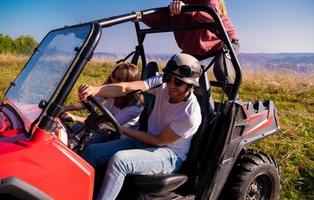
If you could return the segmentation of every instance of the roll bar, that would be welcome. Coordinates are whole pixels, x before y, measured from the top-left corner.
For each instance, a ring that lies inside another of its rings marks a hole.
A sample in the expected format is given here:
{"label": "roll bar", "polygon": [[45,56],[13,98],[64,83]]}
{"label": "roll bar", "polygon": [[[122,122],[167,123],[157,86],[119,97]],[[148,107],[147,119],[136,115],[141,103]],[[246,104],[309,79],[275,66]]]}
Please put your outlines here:
{"label": "roll bar", "polygon": [[[178,31],[185,30],[191,30],[195,29],[206,28],[212,31],[215,29],[220,33],[218,36],[228,48],[231,59],[235,72],[235,79],[232,89],[230,99],[234,100],[236,98],[242,79],[242,73],[240,65],[237,57],[232,47],[231,41],[219,16],[213,8],[206,5],[186,5],[182,7],[182,12],[185,13],[198,11],[202,11],[208,13],[214,20],[214,24],[213,22],[184,25],[180,25],[169,27],[162,28],[158,29],[141,29],[136,24],[136,28],[138,39],[139,45],[140,47],[144,39],[146,34],[162,32]],[[102,28],[110,27],[111,26],[130,21],[141,21],[147,17],[158,14],[164,14],[169,13],[169,7],[160,7],[131,13],[98,20],[94,21],[100,24]],[[146,61],[144,57],[144,66],[146,65]],[[138,48],[142,51],[144,51],[142,48]],[[145,56],[144,52],[140,53]]]}

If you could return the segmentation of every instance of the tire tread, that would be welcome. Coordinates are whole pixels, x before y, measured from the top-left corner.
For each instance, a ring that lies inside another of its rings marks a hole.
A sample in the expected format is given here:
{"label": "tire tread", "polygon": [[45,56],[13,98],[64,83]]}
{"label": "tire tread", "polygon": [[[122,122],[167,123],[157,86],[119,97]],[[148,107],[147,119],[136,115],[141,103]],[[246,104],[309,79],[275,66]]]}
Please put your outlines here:
{"label": "tire tread", "polygon": [[277,164],[273,158],[269,155],[265,153],[259,151],[251,150],[244,150],[240,155],[237,160],[231,173],[228,179],[224,189],[222,192],[222,197],[219,199],[235,199],[242,200],[244,195],[242,194],[246,193],[246,185],[251,178],[253,173],[259,170],[264,167],[271,172],[267,172],[271,174],[275,183],[274,188],[275,193],[271,199],[277,199],[279,195],[280,183],[280,179],[279,170]]}

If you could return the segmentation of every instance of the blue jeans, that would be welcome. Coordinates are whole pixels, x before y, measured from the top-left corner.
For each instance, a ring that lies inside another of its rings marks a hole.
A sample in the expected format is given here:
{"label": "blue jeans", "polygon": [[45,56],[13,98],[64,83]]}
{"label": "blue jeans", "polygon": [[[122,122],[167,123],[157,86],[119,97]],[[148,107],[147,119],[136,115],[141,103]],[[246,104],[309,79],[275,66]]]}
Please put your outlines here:
{"label": "blue jeans", "polygon": [[[119,139],[119,137],[113,137],[109,135],[109,134],[104,131],[93,131],[93,133],[92,137],[88,139],[88,140],[85,144],[85,146],[89,146],[90,144],[101,143],[107,142],[114,139]],[[71,128],[72,128],[73,134],[76,134],[83,129],[84,125],[84,124],[79,123],[75,123]]]}
{"label": "blue jeans", "polygon": [[169,148],[165,147],[155,147],[149,146],[143,143],[130,138],[126,138],[107,142],[107,143],[89,145],[81,154],[84,159],[94,166],[97,166],[108,162],[107,169],[100,191],[97,198],[103,200],[107,199],[110,200],[114,200],[120,192],[126,175],[129,174],[136,174],[147,175],[163,173],[167,174],[175,172],[181,167],[182,163],[181,159]]}

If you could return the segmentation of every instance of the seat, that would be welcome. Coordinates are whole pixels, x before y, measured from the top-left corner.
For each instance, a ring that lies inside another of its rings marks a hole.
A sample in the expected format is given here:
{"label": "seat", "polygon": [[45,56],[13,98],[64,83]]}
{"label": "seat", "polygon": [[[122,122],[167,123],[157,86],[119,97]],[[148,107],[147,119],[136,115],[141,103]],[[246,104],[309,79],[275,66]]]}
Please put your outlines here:
{"label": "seat", "polygon": [[147,79],[155,76],[159,74],[159,71],[157,62],[152,61],[148,63],[147,64],[145,68],[142,72],[141,78],[142,80],[146,80]]}
{"label": "seat", "polygon": [[132,188],[133,189],[137,190],[135,191],[140,191],[148,193],[169,192],[175,190],[178,186],[182,184],[187,180],[187,176],[186,176],[182,174],[156,174],[152,175],[130,175],[128,179],[126,180]]}
{"label": "seat", "polygon": [[[155,100],[155,96],[153,94],[147,93],[145,93],[143,94],[144,98],[144,108],[140,116],[139,123],[140,123],[139,130],[143,131],[147,131],[147,125],[148,119],[152,110],[153,110]],[[159,72],[158,66],[156,62],[149,62],[143,70],[141,79],[144,80],[148,79],[157,75]]]}

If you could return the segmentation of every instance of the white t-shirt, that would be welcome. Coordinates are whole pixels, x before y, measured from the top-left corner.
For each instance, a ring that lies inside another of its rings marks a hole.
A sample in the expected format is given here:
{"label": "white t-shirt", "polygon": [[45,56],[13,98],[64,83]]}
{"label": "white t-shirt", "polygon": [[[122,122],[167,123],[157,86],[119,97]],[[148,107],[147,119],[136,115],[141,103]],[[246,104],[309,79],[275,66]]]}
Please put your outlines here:
{"label": "white t-shirt", "polygon": [[[143,105],[139,102],[136,104],[132,106],[126,106],[125,108],[121,109],[115,106],[114,103],[114,98],[105,98],[97,97],[97,99],[101,102],[105,102],[104,106],[107,108],[116,119],[120,126],[123,126],[129,128],[138,130],[139,126],[139,121],[140,115],[143,109]],[[119,137],[122,138],[127,138],[129,137],[123,134]]]}
{"label": "white t-shirt", "polygon": [[118,123],[122,126],[134,129],[138,129],[139,127],[139,118],[141,113],[143,109],[143,107],[139,101],[136,105],[130,106],[126,106],[125,108],[121,109],[115,106],[114,103],[114,99],[112,98],[108,98],[104,100],[106,101],[105,106],[111,113],[116,119]]}
{"label": "white t-shirt", "polygon": [[168,90],[166,84],[162,83],[162,76],[158,76],[150,78],[144,81],[145,87],[148,89],[155,87],[158,85],[162,84],[161,86],[148,91],[155,95],[155,104],[148,121],[148,133],[152,135],[158,135],[168,126],[178,135],[182,138],[166,146],[170,148],[184,161],[188,152],[191,143],[192,137],[197,131],[202,119],[200,107],[197,100],[195,95],[193,93],[184,101],[175,104],[169,103],[169,99]]}

